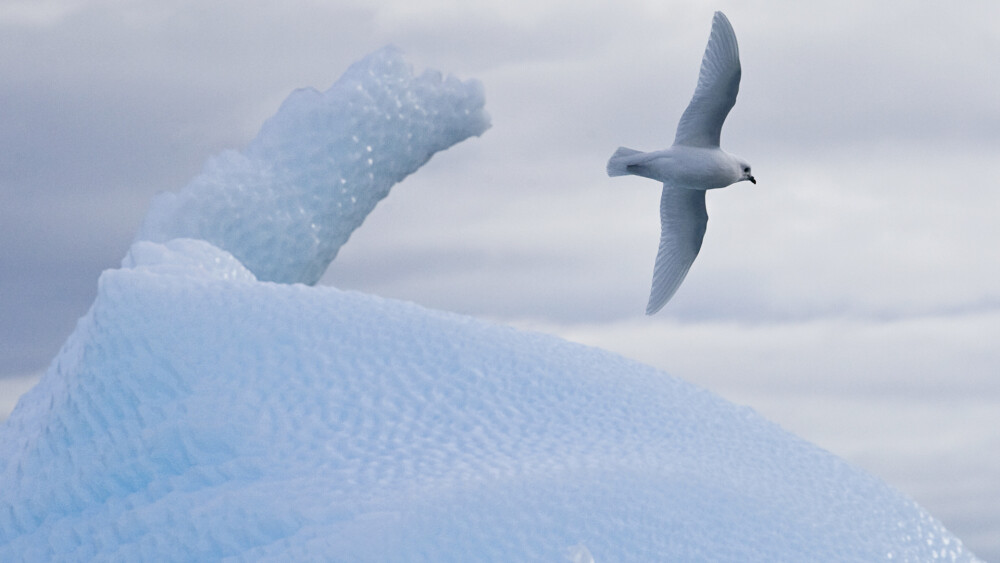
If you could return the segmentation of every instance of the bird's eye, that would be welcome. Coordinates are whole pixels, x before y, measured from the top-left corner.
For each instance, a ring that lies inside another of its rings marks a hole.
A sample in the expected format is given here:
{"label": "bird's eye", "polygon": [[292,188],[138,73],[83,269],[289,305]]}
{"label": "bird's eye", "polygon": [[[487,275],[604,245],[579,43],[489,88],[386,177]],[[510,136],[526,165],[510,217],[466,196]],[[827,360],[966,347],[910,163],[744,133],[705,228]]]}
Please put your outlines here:
{"label": "bird's eye", "polygon": [[750,168],[748,167],[744,167],[743,171],[746,172],[750,172]]}

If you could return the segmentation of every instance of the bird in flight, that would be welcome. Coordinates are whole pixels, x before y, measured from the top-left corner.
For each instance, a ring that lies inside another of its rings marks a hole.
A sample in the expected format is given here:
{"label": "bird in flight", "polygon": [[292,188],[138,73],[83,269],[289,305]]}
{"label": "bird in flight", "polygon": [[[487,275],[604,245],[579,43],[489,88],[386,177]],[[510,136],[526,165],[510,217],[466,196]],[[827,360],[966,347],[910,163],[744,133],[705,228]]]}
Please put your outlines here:
{"label": "bird in flight", "polygon": [[750,165],[741,159],[720,149],[721,128],[737,97],[741,75],[737,41],[731,24],[722,12],[715,12],[710,36],[702,61],[697,87],[679,122],[673,145],[665,150],[646,152],[620,147],[609,160],[606,170],[609,176],[635,175],[663,182],[660,208],[661,220],[661,237],[653,274],[652,287],[646,314],[651,315],[659,311],[676,292],[700,250],[708,219],[705,203],[705,190],[725,187],[744,180],[756,184]]}

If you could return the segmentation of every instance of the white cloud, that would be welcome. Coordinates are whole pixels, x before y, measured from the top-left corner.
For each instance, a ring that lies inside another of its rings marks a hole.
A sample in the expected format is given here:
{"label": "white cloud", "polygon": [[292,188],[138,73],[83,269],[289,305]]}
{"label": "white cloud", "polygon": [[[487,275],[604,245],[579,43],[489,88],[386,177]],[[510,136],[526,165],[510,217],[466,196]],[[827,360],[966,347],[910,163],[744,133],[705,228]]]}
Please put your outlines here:
{"label": "white cloud", "polygon": [[995,377],[995,369],[1000,363],[1000,351],[996,348],[994,335],[1000,333],[1000,308],[989,311],[940,316],[922,316],[885,320],[865,318],[820,318],[786,322],[751,323],[732,320],[685,322],[663,317],[628,319],[612,323],[563,325],[527,320],[518,324],[621,353],[727,395],[764,389],[860,396],[989,396],[1000,400],[1000,386]]}
{"label": "white cloud", "polygon": [[83,7],[84,2],[80,0],[7,0],[0,5],[0,26],[14,26],[45,27],[54,25]]}

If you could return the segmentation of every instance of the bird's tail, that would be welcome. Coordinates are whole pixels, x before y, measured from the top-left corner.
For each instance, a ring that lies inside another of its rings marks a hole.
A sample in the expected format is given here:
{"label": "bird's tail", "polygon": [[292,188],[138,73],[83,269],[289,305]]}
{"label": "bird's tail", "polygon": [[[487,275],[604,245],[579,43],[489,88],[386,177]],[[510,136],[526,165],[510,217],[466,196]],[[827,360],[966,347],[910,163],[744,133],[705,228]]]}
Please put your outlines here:
{"label": "bird's tail", "polygon": [[643,152],[625,147],[619,147],[609,160],[607,166],[607,173],[610,177],[621,176],[631,174],[627,169],[632,159],[627,158],[639,154]]}

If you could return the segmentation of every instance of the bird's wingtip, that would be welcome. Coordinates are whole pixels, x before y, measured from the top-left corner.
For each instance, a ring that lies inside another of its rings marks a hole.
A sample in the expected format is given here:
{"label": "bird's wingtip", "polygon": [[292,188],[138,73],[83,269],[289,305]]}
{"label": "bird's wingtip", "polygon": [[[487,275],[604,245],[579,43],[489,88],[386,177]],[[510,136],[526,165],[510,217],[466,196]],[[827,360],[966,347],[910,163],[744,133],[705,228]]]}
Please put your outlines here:
{"label": "bird's wingtip", "polygon": [[731,27],[733,27],[729,21],[727,16],[721,11],[715,11],[713,18],[713,27],[716,22],[723,22]]}
{"label": "bird's wingtip", "polygon": [[647,316],[651,316],[660,311],[666,303],[666,301],[656,303],[651,299],[647,305],[645,313]]}

